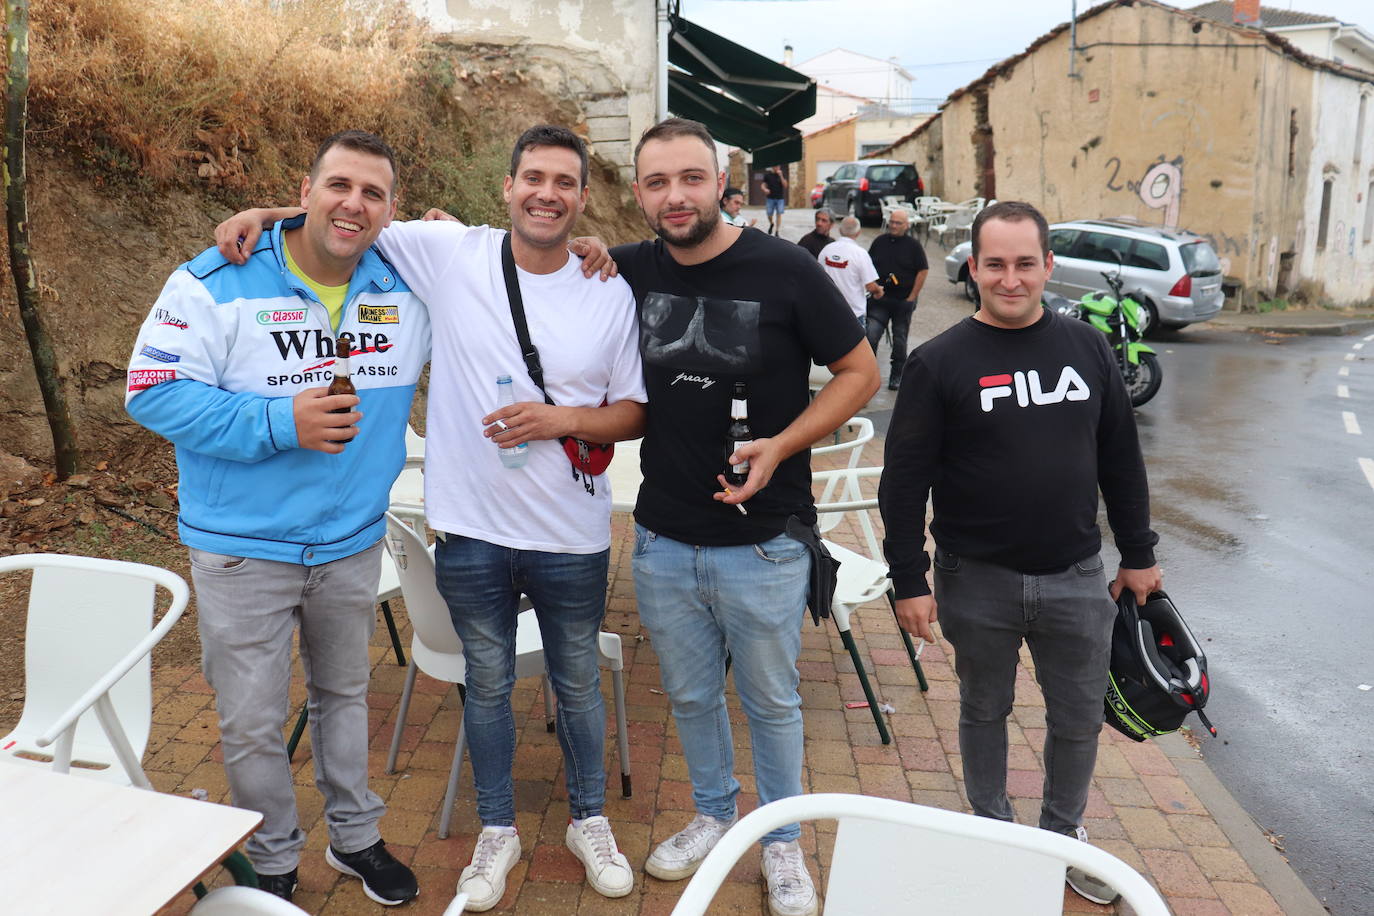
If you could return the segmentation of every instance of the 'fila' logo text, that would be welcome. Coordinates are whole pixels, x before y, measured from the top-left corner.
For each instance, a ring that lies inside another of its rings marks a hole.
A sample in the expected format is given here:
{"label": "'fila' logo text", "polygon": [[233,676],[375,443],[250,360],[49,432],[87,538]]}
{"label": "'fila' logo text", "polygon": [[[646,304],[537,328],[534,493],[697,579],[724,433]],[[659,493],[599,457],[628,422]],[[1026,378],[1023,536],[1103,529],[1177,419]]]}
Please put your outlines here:
{"label": "'fila' logo text", "polygon": [[1034,370],[986,376],[979,379],[982,412],[991,412],[997,400],[1015,395],[1018,407],[1049,405],[1066,401],[1082,401],[1090,398],[1090,390],[1079,374],[1070,366],[1065,366],[1054,389],[1046,393],[1042,386],[1039,372]]}

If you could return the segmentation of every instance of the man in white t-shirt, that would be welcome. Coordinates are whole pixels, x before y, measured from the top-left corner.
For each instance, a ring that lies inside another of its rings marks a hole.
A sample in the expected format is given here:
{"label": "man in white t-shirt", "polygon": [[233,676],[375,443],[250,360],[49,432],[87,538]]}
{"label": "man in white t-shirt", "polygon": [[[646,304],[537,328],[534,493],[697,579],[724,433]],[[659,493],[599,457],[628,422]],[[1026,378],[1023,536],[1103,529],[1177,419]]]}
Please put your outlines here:
{"label": "man in white t-shirt", "polygon": [[[378,248],[431,310],[433,349],[426,427],[425,498],[428,524],[437,531],[437,581],[463,645],[467,668],[464,721],[483,829],[457,889],[469,895],[468,911],[491,910],[504,896],[508,873],[520,857],[512,777],[515,731],[511,708],[516,620],[522,594],[533,603],[558,704],[558,738],[563,751],[571,817],[564,841],[584,864],[589,884],[606,897],[624,896],[633,889],[633,874],[603,815],[605,712],[600,690],[598,635],[604,614],[609,562],[611,493],[607,478],[574,472],[560,436],[602,444],[642,436],[645,412],[634,297],[625,281],[588,279],[567,246],[572,229],[587,200],[587,153],[581,139],[564,128],[539,125],[518,139],[504,188],[512,225],[510,245],[531,341],[538,352],[550,405],[529,375],[518,341],[502,270],[503,231],[447,221],[393,223],[378,239]],[[252,231],[269,211],[250,211],[220,226],[219,241],[243,236],[251,251]],[[516,403],[502,407],[498,400],[497,379],[510,376]],[[501,452],[523,446],[525,461],[503,461]]]}
{"label": "man in white t-shirt", "polygon": [[865,321],[868,293],[881,293],[881,288],[877,282],[878,276],[869,254],[855,240],[860,231],[860,221],[850,215],[839,222],[840,238],[823,248],[817,258],[820,264],[826,268],[826,273],[839,289],[862,325]]}

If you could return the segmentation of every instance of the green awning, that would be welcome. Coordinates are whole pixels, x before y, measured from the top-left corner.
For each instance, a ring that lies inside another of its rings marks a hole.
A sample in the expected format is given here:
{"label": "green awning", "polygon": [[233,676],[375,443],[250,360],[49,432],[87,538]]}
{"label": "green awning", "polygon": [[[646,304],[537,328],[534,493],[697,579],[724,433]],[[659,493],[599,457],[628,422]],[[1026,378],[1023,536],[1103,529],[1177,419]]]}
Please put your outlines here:
{"label": "green awning", "polygon": [[679,71],[668,71],[669,109],[680,116],[702,121],[720,141],[752,151],[754,168],[799,161],[802,157],[801,135],[793,125],[815,113],[816,87],[814,80],[682,18],[673,17],[667,57]]}

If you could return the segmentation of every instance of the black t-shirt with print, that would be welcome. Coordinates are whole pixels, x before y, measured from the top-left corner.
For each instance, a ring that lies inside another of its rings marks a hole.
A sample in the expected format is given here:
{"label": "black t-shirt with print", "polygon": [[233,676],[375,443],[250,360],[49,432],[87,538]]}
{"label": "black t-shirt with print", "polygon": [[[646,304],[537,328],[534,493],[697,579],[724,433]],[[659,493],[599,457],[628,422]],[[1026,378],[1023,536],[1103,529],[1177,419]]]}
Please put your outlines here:
{"label": "black t-shirt with print", "polygon": [[721,489],[716,476],[724,471],[725,445],[734,381],[746,382],[750,424],[756,438],[775,436],[807,408],[810,364],[832,364],[864,340],[850,308],[815,260],[801,247],[757,231],[745,230],[728,250],[703,264],[683,266],[674,261],[661,240],[621,246],[611,250],[623,277],[632,285],[639,307],[641,352],[648,399],[647,429],[641,451],[642,483],[635,511],[636,521],[652,531],[685,543],[714,546],[759,543],[781,533],[786,516],[795,513],[806,523],[815,521],[808,450],[782,461],[766,487],[747,502],[750,518],[712,497]]}

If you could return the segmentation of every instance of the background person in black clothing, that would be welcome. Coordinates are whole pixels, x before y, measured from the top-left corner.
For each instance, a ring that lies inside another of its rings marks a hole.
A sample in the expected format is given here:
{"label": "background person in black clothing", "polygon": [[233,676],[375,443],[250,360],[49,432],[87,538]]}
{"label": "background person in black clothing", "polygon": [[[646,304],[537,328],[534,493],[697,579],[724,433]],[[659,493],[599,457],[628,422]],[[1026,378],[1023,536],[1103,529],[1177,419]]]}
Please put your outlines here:
{"label": "background person in black clothing", "polygon": [[820,208],[815,211],[815,226],[813,230],[800,238],[797,243],[808,251],[814,257],[819,257],[821,251],[835,239],[829,235],[833,224],[833,216],[828,209]]}
{"label": "background person in black clothing", "polygon": [[773,235],[779,235],[783,214],[785,210],[786,191],[788,184],[787,180],[782,173],[781,166],[773,165],[766,170],[763,177],[766,193],[766,212],[769,223],[769,233]]}
{"label": "background person in black clothing", "polygon": [[[1011,821],[1014,816],[1006,793],[1007,717],[1012,707],[1020,643],[1028,643],[1046,704],[1045,781],[1039,827],[1086,839],[1081,823],[1097,753],[1115,608],[1111,602],[1126,588],[1142,603],[1162,582],[1152,549],[1158,538],[1149,527],[1148,485],[1129,398],[1103,335],[1042,308],[1039,297],[1053,267],[1044,217],[1027,203],[1003,202],[981,212],[973,225],[970,269],[982,295],[980,311],[917,349],[911,356],[893,413],[879,498],[899,621],[905,630],[932,642],[937,610],[946,636],[955,648],[961,700],[959,732],[966,791],[975,814]],[[1109,589],[1105,580],[1096,515],[1100,487],[1122,562]],[[1118,896],[1104,883],[1071,867],[1066,878],[1077,893],[1102,904]],[[934,591],[927,586],[924,521],[928,494],[933,499]]]}
{"label": "background person in black clothing", "polygon": [[875,238],[870,247],[869,252],[883,288],[882,296],[868,300],[866,325],[868,340],[875,353],[884,330],[890,323],[892,336],[891,361],[888,390],[897,390],[901,382],[903,367],[906,363],[909,328],[919,294],[925,282],[929,270],[927,258],[919,241],[908,234],[910,215],[905,209],[898,209],[890,215],[886,233]]}

